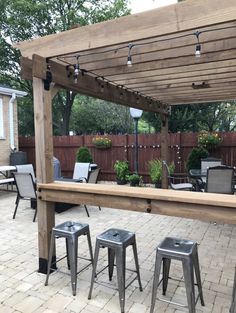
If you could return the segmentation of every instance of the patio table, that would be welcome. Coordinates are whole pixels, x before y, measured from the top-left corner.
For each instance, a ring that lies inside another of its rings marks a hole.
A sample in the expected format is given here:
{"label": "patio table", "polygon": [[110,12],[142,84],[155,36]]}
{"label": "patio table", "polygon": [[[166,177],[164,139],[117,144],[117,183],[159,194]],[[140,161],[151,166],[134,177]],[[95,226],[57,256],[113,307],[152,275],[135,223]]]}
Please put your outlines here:
{"label": "patio table", "polygon": [[5,166],[0,166],[0,174],[1,174],[6,178],[10,177],[9,176],[9,172],[14,171],[16,171],[16,167],[14,166],[9,165]]}

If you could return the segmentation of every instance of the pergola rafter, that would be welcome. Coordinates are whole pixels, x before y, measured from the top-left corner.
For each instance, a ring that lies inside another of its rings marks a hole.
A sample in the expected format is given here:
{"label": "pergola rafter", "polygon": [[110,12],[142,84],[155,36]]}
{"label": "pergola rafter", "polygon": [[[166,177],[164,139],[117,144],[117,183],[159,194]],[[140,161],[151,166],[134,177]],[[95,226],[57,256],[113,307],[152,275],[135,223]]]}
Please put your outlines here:
{"label": "pergola rafter", "polygon": [[[45,273],[47,269],[50,233],[55,221],[53,202],[57,201],[103,205],[108,206],[114,201],[114,207],[150,212],[152,205],[155,213],[200,218],[204,215],[205,220],[224,220],[224,211],[227,215],[227,221],[236,222],[234,211],[236,205],[234,196],[226,196],[223,204],[213,195],[205,194],[200,206],[195,206],[196,211],[189,214],[199,197],[196,193],[187,192],[177,197],[169,191],[164,190],[160,196],[155,190],[144,191],[149,195],[135,196],[135,192],[127,192],[118,186],[115,191],[106,185],[105,196],[99,187],[95,192],[87,185],[85,195],[80,186],[62,186],[62,184],[50,184],[53,180],[52,170],[53,148],[51,99],[61,87],[76,92],[125,105],[161,113],[162,128],[161,135],[161,157],[168,161],[168,122],[167,105],[198,103],[215,101],[232,100],[236,98],[236,0],[187,0],[178,4],[93,25],[86,26],[28,41],[16,44],[22,55],[22,78],[33,80],[36,150],[36,160],[37,180],[39,184],[38,210],[39,238],[39,271]],[[195,58],[195,45],[201,43],[201,58]],[[128,50],[131,52],[133,67],[127,67]],[[74,79],[75,70],[80,64],[80,75]],[[163,175],[163,186],[167,186],[167,175]],[[134,45],[131,49],[130,44]]]}

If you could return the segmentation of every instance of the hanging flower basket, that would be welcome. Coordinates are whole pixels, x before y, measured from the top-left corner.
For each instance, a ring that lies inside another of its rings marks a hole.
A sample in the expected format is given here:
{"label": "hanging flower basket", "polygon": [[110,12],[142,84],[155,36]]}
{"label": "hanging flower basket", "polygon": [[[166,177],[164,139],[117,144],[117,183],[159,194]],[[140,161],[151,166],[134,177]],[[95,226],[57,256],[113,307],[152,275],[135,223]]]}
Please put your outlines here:
{"label": "hanging flower basket", "polygon": [[97,136],[92,139],[92,142],[97,149],[107,149],[111,148],[112,144],[111,138],[110,140],[108,137],[103,137]]}
{"label": "hanging flower basket", "polygon": [[209,151],[213,150],[222,142],[222,138],[216,133],[205,132],[201,132],[198,137],[198,142],[199,146],[204,148],[208,150]]}

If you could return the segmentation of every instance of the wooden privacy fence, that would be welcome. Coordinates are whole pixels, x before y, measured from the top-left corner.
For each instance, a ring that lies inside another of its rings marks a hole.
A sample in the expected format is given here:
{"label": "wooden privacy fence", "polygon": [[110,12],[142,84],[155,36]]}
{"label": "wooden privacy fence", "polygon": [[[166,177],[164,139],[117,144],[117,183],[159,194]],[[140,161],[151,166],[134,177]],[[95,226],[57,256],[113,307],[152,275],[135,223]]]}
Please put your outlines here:
{"label": "wooden privacy fence", "polygon": [[[134,144],[135,140],[134,135],[111,135],[107,136],[112,140],[112,147],[104,150],[98,149],[92,144],[93,135],[84,135],[80,136],[66,136],[54,137],[54,156],[60,160],[62,169],[62,174],[71,178],[78,148],[82,146],[87,146],[90,150],[95,163],[101,168],[101,174],[100,179],[105,180],[115,180],[115,176],[113,167],[116,160],[128,160],[130,165],[130,170],[134,171],[134,153],[135,149]],[[197,147],[197,139],[198,133],[175,133],[169,135],[169,146],[170,160],[175,162],[175,173],[186,173],[186,162],[189,154],[193,147]],[[148,168],[148,161],[156,158],[160,158],[160,134],[141,134],[138,136],[139,166],[139,173],[143,176],[145,181],[149,181]],[[236,166],[236,132],[231,132],[223,133],[218,134],[224,139],[221,143],[211,154],[211,156],[222,158],[224,164],[231,166]],[[34,137],[20,137],[19,142],[20,150],[27,152],[28,162],[35,165],[35,145]]]}

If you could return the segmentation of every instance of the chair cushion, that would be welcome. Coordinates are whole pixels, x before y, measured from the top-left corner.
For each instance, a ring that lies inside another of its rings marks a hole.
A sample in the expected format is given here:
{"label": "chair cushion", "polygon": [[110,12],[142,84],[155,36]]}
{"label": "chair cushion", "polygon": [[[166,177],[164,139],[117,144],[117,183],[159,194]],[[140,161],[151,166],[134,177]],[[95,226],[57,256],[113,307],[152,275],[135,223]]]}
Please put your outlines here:
{"label": "chair cushion", "polygon": [[193,185],[190,183],[182,183],[178,184],[171,184],[172,189],[177,190],[189,190],[193,189]]}

